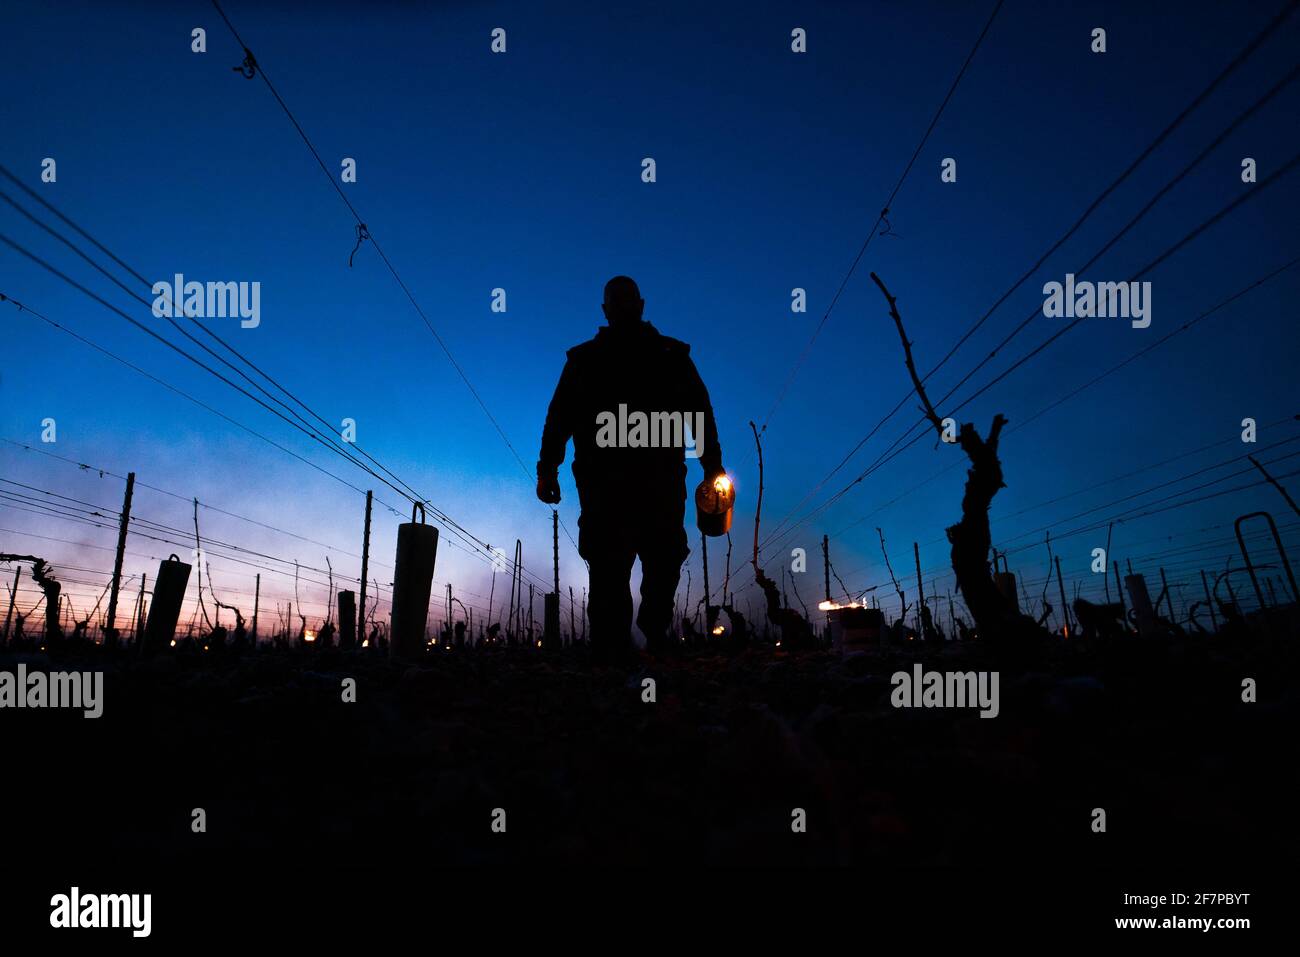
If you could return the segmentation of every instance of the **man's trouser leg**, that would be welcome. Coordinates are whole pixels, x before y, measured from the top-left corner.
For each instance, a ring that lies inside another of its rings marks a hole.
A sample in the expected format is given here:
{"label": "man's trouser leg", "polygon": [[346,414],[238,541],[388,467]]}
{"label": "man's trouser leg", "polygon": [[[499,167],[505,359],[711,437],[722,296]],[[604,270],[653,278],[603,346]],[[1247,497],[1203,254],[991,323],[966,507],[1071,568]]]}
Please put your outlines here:
{"label": "man's trouser leg", "polygon": [[630,586],[630,576],[635,557],[635,547],[612,521],[602,519],[599,514],[584,510],[579,520],[579,552],[589,565],[590,594],[588,600],[588,613],[590,621],[590,642],[593,653],[600,656],[616,656],[631,649],[632,600]]}
{"label": "man's trouser leg", "polygon": [[620,653],[631,648],[632,600],[629,580],[635,555],[629,550],[622,553],[594,554],[586,557],[590,568],[589,577],[591,590],[588,603],[591,631],[591,645],[594,652]]}
{"label": "man's trouser leg", "polygon": [[665,504],[653,521],[645,526],[638,551],[642,566],[641,603],[637,618],[638,626],[646,638],[648,647],[666,638],[672,626],[674,599],[680,578],[681,566],[690,553],[683,524],[684,507],[681,502],[673,501]]}

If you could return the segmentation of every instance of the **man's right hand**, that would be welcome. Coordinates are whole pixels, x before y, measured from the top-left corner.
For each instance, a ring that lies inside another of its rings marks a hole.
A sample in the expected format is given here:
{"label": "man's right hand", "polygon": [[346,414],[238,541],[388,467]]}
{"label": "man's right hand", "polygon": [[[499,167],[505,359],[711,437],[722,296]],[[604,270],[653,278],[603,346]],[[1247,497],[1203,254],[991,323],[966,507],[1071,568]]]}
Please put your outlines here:
{"label": "man's right hand", "polygon": [[553,505],[558,504],[561,499],[561,492],[556,471],[539,474],[536,489],[537,498],[543,503]]}

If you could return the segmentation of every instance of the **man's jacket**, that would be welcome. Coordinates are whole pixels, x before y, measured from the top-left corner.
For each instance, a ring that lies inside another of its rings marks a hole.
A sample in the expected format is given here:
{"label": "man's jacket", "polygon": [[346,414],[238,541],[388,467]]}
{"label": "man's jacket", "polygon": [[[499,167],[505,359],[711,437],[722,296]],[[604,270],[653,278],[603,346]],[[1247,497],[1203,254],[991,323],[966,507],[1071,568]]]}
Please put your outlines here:
{"label": "man's jacket", "polygon": [[707,475],[720,471],[722,458],[713,411],[707,390],[689,354],[689,344],[660,334],[650,323],[642,321],[629,328],[602,327],[594,338],[571,349],[547,413],[538,471],[556,469],[564,461],[566,441],[574,439],[573,472],[583,498],[608,491],[665,489],[670,480],[680,495],[685,474],[686,444],[692,443],[692,457],[699,457]]}

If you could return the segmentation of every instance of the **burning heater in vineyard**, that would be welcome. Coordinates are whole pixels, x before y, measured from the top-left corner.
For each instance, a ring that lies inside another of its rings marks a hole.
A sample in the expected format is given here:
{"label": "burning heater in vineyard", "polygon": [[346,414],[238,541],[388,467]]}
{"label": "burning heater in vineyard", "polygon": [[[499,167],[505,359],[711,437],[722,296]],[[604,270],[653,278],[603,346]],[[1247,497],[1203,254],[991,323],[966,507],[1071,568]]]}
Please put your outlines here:
{"label": "burning heater in vineyard", "polygon": [[871,608],[857,602],[842,604],[831,601],[819,602],[819,610],[827,613],[830,627],[832,647],[842,655],[863,651],[870,646],[884,644],[884,616],[880,609]]}
{"label": "burning heater in vineyard", "polygon": [[726,535],[730,529],[735,498],[734,485],[729,477],[724,474],[700,483],[695,492],[695,499],[697,510],[697,526],[704,535],[711,537],[718,537]]}

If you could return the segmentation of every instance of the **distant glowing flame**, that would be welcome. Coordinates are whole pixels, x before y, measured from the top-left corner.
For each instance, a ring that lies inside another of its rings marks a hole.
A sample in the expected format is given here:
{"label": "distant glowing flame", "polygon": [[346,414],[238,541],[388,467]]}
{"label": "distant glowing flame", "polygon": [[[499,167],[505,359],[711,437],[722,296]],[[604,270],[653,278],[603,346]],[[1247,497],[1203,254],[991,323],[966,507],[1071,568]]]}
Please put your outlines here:
{"label": "distant glowing flame", "polygon": [[306,629],[303,634],[304,641],[308,642],[312,642],[316,640],[317,634],[316,630]]}
{"label": "distant glowing flame", "polygon": [[732,488],[732,482],[728,476],[724,474],[717,477],[713,484],[715,491],[723,495],[729,494]]}
{"label": "distant glowing flame", "polygon": [[170,644],[171,647],[175,647],[176,643],[176,642],[175,638],[171,639]]}
{"label": "distant glowing flame", "polygon": [[537,648],[542,646],[542,642],[543,641],[539,640],[536,643]]}
{"label": "distant glowing flame", "polygon": [[846,604],[842,604],[832,601],[821,601],[818,606],[819,611],[830,611],[847,609],[866,608],[865,604],[853,601]]}
{"label": "distant glowing flame", "polygon": [[719,625],[712,628],[712,634],[716,636],[724,634],[725,630],[725,626]]}
{"label": "distant glowing flame", "polygon": [[361,646],[363,648],[368,648],[370,644],[368,639],[363,639]]}

